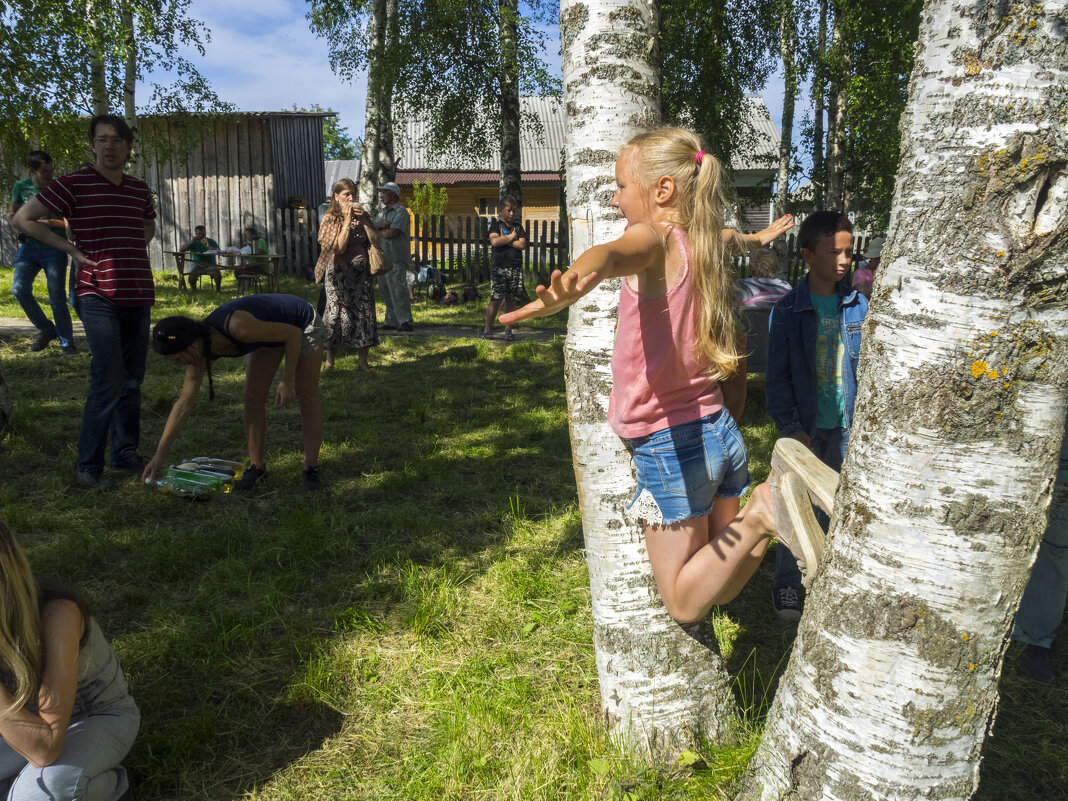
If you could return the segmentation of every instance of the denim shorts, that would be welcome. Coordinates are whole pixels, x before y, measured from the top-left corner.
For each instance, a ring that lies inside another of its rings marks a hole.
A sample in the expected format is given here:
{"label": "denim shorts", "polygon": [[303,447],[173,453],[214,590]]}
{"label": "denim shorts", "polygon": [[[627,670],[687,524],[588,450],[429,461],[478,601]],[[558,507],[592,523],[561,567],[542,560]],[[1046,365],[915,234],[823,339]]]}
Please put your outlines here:
{"label": "denim shorts", "polygon": [[708,515],[717,499],[741,497],[750,484],[746,448],[739,428],[729,413],[723,409],[700,419],[668,428],[647,436],[629,440],[637,476],[636,492],[627,510],[630,515],[648,525],[667,525]]}
{"label": "denim shorts", "polygon": [[303,331],[301,353],[309,353],[326,347],[330,337],[330,333],[325,324],[317,309],[315,310],[313,320]]}

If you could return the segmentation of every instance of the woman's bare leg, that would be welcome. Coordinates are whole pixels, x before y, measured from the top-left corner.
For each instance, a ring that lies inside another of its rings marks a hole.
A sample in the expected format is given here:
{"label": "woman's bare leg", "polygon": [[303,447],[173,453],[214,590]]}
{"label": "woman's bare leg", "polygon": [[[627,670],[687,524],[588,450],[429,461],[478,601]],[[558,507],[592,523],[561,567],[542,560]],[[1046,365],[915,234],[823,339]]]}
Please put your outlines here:
{"label": "woman's bare leg", "polygon": [[244,398],[244,423],[250,462],[253,466],[265,468],[265,410],[268,394],[275,375],[284,355],[283,348],[262,348],[249,354],[246,358],[246,376]]}
{"label": "woman's bare leg", "polygon": [[322,369],[329,370],[334,368],[336,356],[336,349],[330,348],[325,350],[325,362],[323,365]]}
{"label": "woman's bare leg", "polygon": [[358,349],[358,369],[361,371],[366,371],[370,370],[370,366],[368,358],[370,347],[362,347]]}
{"label": "woman's bare leg", "polygon": [[320,363],[322,356],[320,350],[301,354],[297,367],[295,390],[300,409],[304,452],[304,469],[318,466],[323,426],[319,389]]}
{"label": "woman's bare leg", "polygon": [[669,613],[680,622],[691,622],[702,619],[714,605],[723,604],[733,599],[756,570],[775,530],[769,488],[765,483],[755,489],[745,508],[738,512],[738,499],[720,499],[710,515],[667,526],[646,526],[645,532],[648,555],[661,596]]}

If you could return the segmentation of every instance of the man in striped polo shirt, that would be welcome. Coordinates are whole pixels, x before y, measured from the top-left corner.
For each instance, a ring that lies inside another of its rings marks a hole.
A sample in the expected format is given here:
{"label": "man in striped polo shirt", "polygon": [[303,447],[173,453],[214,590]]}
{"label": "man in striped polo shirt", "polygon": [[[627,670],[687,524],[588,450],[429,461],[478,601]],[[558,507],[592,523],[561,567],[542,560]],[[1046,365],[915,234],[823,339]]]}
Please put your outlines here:
{"label": "man in striped polo shirt", "polygon": [[[85,487],[96,489],[110,485],[104,474],[106,442],[111,433],[111,467],[140,474],[144,463],[139,454],[141,385],[144,376],[149,337],[150,310],[154,300],[154,285],[146,246],[154,234],[156,216],[148,184],[122,172],[133,144],[133,133],[121,117],[99,114],[89,122],[89,139],[95,158],[94,166],[58,178],[19,209],[13,221],[17,229],[72,256],[77,305],[91,352],[91,383],[84,410],[78,446],[77,479]],[[66,217],[73,237],[70,242],[52,233],[35,219],[50,214]]]}

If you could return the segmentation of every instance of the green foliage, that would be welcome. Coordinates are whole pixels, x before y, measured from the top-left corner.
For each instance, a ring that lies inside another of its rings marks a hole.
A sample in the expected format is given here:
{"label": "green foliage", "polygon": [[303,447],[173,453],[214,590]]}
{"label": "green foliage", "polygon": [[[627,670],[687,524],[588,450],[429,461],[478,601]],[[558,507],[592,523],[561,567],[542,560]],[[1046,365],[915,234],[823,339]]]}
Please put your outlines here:
{"label": "green foliage", "polygon": [[436,188],[428,175],[423,183],[416,181],[413,185],[412,196],[409,202],[409,209],[415,214],[421,216],[434,216],[444,214],[448,204],[448,192],[444,187]]}
{"label": "green foliage", "polygon": [[778,21],[773,0],[661,0],[659,42],[662,67],[662,113],[666,122],[696,129],[703,137],[708,148],[727,166],[734,157],[751,149],[757,140],[746,113],[746,97],[760,91],[773,66],[778,47]]}
{"label": "green foliage", "polygon": [[[0,49],[6,56],[0,63],[0,182],[8,186],[25,172],[22,162],[25,152],[38,146],[50,152],[61,169],[73,168],[88,155],[84,116],[92,110],[91,65],[96,55],[102,59],[108,106],[121,110],[127,57],[130,47],[136,47],[136,80],[143,81],[158,72],[172,72],[178,76],[172,84],[152,84],[150,98],[137,104],[139,114],[167,114],[185,111],[226,111],[233,108],[219,99],[192,61],[181,54],[183,48],[191,48],[204,56],[204,43],[211,40],[207,27],[189,16],[190,0],[138,0],[132,4],[59,0],[13,0],[4,4],[4,13],[0,20]],[[132,12],[134,22],[132,31],[124,20],[124,12]],[[153,145],[150,139],[138,141],[148,149]]]}

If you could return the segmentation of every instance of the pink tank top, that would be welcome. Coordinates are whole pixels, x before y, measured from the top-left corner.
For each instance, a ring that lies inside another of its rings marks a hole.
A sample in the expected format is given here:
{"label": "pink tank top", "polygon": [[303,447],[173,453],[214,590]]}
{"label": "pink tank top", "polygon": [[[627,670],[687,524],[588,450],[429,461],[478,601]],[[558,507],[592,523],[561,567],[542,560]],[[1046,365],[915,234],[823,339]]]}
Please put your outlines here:
{"label": "pink tank top", "polygon": [[612,361],[613,383],[608,412],[610,425],[619,436],[630,439],[648,435],[669,427],[693,421],[719,411],[723,404],[720,387],[698,364],[695,354],[695,333],[698,312],[694,300],[692,249],[688,236],[680,229],[669,226],[682,263],[678,279],[663,297],[643,298],[623,280]]}

